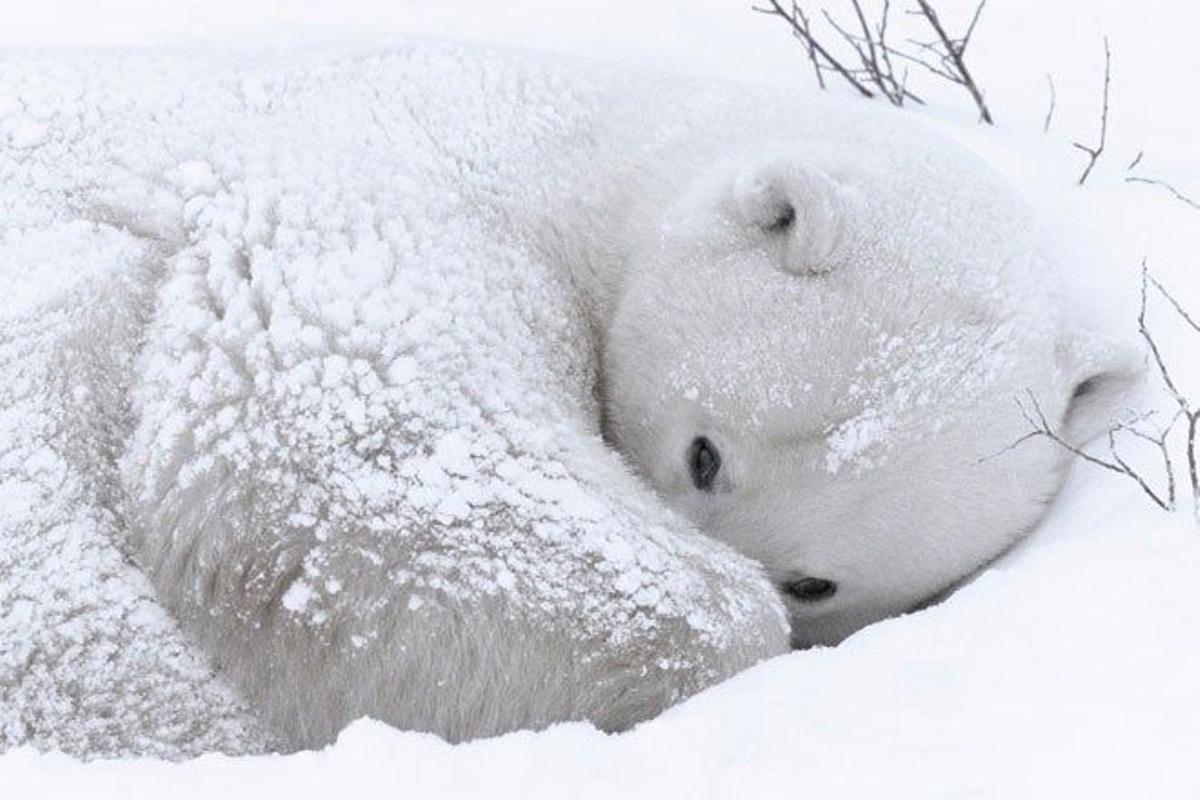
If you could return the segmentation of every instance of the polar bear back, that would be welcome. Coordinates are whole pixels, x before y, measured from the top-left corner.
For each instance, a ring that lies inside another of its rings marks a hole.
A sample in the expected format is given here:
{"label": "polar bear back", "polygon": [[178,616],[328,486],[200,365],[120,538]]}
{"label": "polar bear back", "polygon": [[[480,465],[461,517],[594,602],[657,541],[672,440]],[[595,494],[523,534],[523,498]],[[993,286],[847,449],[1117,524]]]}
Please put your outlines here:
{"label": "polar bear back", "polygon": [[[189,677],[158,673],[140,697],[112,690],[104,710],[78,704],[44,728],[45,687],[122,686],[131,672],[163,669],[120,656],[97,678],[92,660],[60,661],[36,687],[18,662],[3,686],[19,703],[5,742],[61,746],[82,754],[256,749],[266,741],[255,718],[292,730],[291,744],[326,741],[348,718],[374,710],[379,686],[355,684],[356,671],[393,660],[398,683],[414,674],[406,699],[419,726],[455,736],[550,722],[591,703],[600,722],[607,706],[620,725],[702,687],[783,641],[783,618],[757,567],[699,536],[660,505],[598,440],[594,340],[570,276],[547,266],[544,242],[511,212],[518,204],[552,204],[566,185],[533,169],[540,159],[565,151],[600,110],[583,72],[569,82],[541,63],[422,44],[380,54],[229,68],[216,62],[141,55],[97,56],[88,63],[49,62],[57,77],[45,82],[15,63],[4,73],[45,131],[41,140],[5,155],[35,185],[47,187],[44,211],[22,224],[54,232],[74,224],[85,241],[119,238],[132,252],[92,267],[83,255],[68,267],[83,273],[32,317],[63,307],[75,322],[39,364],[74,390],[60,389],[74,409],[64,466],[92,488],[88,495],[54,500],[114,522],[84,525],[81,535],[120,566],[109,579],[123,599],[108,611],[147,602],[144,579],[126,557],[152,577],[167,608],[252,702],[248,711],[192,652]],[[99,613],[81,587],[102,579],[89,557],[55,586],[17,574],[0,595],[12,621],[20,597],[77,596],[76,633],[51,619],[34,653],[68,636],[112,654],[167,635],[177,653],[191,650],[165,614]],[[587,674],[597,660],[612,664],[613,686],[546,692],[517,718],[488,714],[488,698],[531,694],[529,684],[504,688],[495,675]],[[400,635],[482,607],[496,631],[460,630],[442,660],[429,657],[427,640]],[[15,559],[63,557],[19,519],[0,539]],[[261,706],[295,699],[297,688],[339,710],[316,721],[274,717]],[[172,699],[200,681],[225,697],[212,714]],[[647,665],[664,676],[648,701],[625,688]],[[511,621],[558,646],[522,656]],[[489,679],[464,690],[458,674],[500,664]],[[28,453],[64,437],[49,431],[16,443]],[[88,736],[99,713],[110,719],[103,737]],[[6,199],[17,210],[26,193],[11,192]]]}

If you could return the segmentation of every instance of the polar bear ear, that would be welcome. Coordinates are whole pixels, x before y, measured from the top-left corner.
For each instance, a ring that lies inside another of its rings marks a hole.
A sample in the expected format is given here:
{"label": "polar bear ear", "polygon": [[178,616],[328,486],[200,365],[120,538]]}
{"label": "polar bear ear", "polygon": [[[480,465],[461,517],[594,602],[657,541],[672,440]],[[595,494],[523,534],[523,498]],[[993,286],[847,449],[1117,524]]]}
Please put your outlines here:
{"label": "polar bear ear", "polygon": [[794,159],[781,158],[746,169],[735,178],[733,189],[733,206],[739,222],[777,240],[779,245],[780,268],[798,275],[814,275],[828,272],[836,266],[845,238],[851,203],[850,192],[825,173],[797,163]]}
{"label": "polar bear ear", "polygon": [[1075,445],[1081,445],[1110,429],[1122,411],[1134,405],[1134,397],[1145,376],[1146,364],[1144,349],[1132,343],[1098,336],[1086,337],[1078,335],[1059,349],[1069,384],[1070,394],[1062,426],[1063,438]]}

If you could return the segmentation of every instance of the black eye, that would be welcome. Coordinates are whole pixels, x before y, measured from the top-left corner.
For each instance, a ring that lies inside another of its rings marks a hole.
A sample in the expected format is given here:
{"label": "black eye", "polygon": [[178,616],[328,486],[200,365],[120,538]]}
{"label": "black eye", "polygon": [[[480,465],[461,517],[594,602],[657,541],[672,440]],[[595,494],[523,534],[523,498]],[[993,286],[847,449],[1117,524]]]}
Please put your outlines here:
{"label": "black eye", "polygon": [[812,577],[806,577],[787,581],[782,587],[783,591],[790,596],[802,602],[811,603],[827,599],[833,596],[837,590],[837,584],[829,580]]}
{"label": "black eye", "polygon": [[789,203],[785,203],[778,209],[776,218],[765,227],[765,231],[775,233],[785,231],[791,226],[795,219],[796,213],[794,206]]}
{"label": "black eye", "polygon": [[720,455],[712,442],[705,437],[701,436],[694,439],[690,445],[687,454],[687,462],[690,475],[693,484],[699,491],[711,491],[715,479],[720,469],[721,463]]}

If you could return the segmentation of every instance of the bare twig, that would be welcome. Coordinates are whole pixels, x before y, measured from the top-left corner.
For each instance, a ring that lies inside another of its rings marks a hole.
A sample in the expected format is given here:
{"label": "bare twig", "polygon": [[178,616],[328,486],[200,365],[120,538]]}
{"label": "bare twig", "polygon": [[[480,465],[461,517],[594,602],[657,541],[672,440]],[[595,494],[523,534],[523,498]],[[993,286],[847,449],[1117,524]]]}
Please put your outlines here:
{"label": "bare twig", "polygon": [[1148,276],[1150,282],[1164,299],[1168,302],[1187,325],[1200,334],[1200,323],[1189,314],[1181,305],[1162,285],[1157,279],[1152,276]]}
{"label": "bare twig", "polygon": [[1193,516],[1200,521],[1200,469],[1197,452],[1198,430],[1200,430],[1200,415],[1194,412],[1188,416],[1188,423],[1186,443],[1186,448],[1189,470],[1189,475],[1193,499]]}
{"label": "bare twig", "polygon": [[[880,44],[881,58],[886,67],[888,74],[894,78],[896,70],[891,58],[893,51],[887,44],[887,36],[890,7],[890,0],[884,0],[883,9],[878,29],[878,40]],[[908,70],[906,66],[900,76],[900,92],[902,97],[907,97],[921,104],[925,102],[908,90]]]}
{"label": "bare twig", "polygon": [[1044,120],[1043,131],[1048,132],[1050,128],[1052,119],[1056,106],[1056,95],[1055,86],[1051,74],[1047,73],[1046,75],[1049,91],[1049,106]]}
{"label": "bare twig", "polygon": [[1105,64],[1100,136],[1097,147],[1090,147],[1077,142],[1073,143],[1073,146],[1089,155],[1089,160],[1078,181],[1078,185],[1083,185],[1090,174],[1105,147],[1109,104],[1109,94],[1111,71],[1111,56],[1108,38],[1104,36]]}
{"label": "bare twig", "polygon": [[863,38],[869,57],[864,60],[864,66],[868,67],[873,77],[878,81],[882,75],[879,65],[871,30],[858,0],[851,0],[854,9],[862,30]]}
{"label": "bare twig", "polygon": [[1170,292],[1156,279],[1151,276],[1144,258],[1141,267],[1141,288],[1138,321],[1139,333],[1148,346],[1162,382],[1178,406],[1177,418],[1182,416],[1187,422],[1187,432],[1185,442],[1185,449],[1189,470],[1189,481],[1192,494],[1194,515],[1200,520],[1200,468],[1197,464],[1197,430],[1200,425],[1200,408],[1193,408],[1189,399],[1179,388],[1164,359],[1161,350],[1146,321],[1149,287],[1153,286],[1160,296],[1164,298],[1184,321],[1196,331],[1200,333],[1200,325],[1182,307]]}
{"label": "bare twig", "polygon": [[[1167,484],[1165,502],[1165,509],[1172,510],[1176,507],[1177,489],[1173,464],[1167,442],[1172,428],[1167,428],[1161,431],[1157,437],[1118,425],[1109,430],[1107,434],[1109,450],[1114,462],[1118,464],[1128,475],[1137,475],[1136,471],[1122,458],[1116,444],[1116,435],[1119,431],[1128,430],[1140,438],[1155,445],[1163,458]],[[1141,481],[1144,489],[1149,485]]]}
{"label": "bare twig", "polygon": [[1169,183],[1158,179],[1135,176],[1128,176],[1123,180],[1128,183],[1139,183],[1157,186],[1165,189],[1169,192],[1177,199],[1195,209],[1200,210],[1200,203],[1185,195]]}
{"label": "bare twig", "polygon": [[823,71],[817,55],[815,44],[812,39],[810,25],[807,17],[797,3],[793,1],[792,6],[794,18],[798,20],[807,39],[808,43],[806,46],[809,58],[814,68],[815,75],[819,85],[822,90],[826,89]]}
{"label": "bare twig", "polygon": [[[860,39],[843,29],[826,10],[822,8],[821,13],[829,25],[835,29],[858,55],[862,68],[857,71],[873,82],[885,95],[878,70],[878,65],[874,53],[873,43],[869,38],[861,40],[867,44],[870,51],[869,56],[859,44]],[[853,4],[858,8],[857,1]]]}
{"label": "bare twig", "polygon": [[1126,170],[1129,171],[1133,170],[1142,160],[1144,156],[1144,150],[1139,150],[1135,157],[1127,167]]}
{"label": "bare twig", "polygon": [[1146,322],[1148,288],[1151,284],[1146,260],[1144,258],[1141,265],[1141,281],[1139,315],[1137,319],[1139,334],[1148,345],[1162,380],[1174,399],[1186,410],[1187,402],[1175,384],[1161,354],[1160,349]]}
{"label": "bare twig", "polygon": [[1159,452],[1163,462],[1163,467],[1167,483],[1167,499],[1170,506],[1174,508],[1177,496],[1177,484],[1173,461],[1171,457],[1168,441],[1179,419],[1183,416],[1181,411],[1177,411],[1172,417],[1168,424],[1160,430],[1157,436],[1147,434],[1136,426],[1140,419],[1127,423],[1118,423],[1109,433],[1110,449],[1116,459],[1115,432],[1124,431],[1155,446]]}
{"label": "bare twig", "polygon": [[[962,86],[969,92],[979,111],[981,120],[989,124],[993,124],[993,119],[984,99],[983,95],[965,63],[964,55],[972,34],[987,0],[981,0],[965,33],[959,39],[952,39],[947,33],[936,12],[927,0],[917,0],[920,11],[933,29],[940,43],[940,56],[946,69],[942,76]],[[932,50],[932,45],[925,46]]]}
{"label": "bare twig", "polygon": [[1108,460],[1091,454],[1067,441],[1051,426],[1032,391],[1026,390],[1029,408],[1017,397],[1016,403],[1020,412],[1033,430],[1018,440],[1017,444],[1036,437],[1044,437],[1089,463],[1115,473],[1124,475],[1135,481],[1146,495],[1159,507],[1165,510],[1173,510],[1173,498],[1162,496],[1152,488],[1144,478],[1119,456],[1116,446],[1115,429],[1109,429],[1108,438],[1112,459]]}
{"label": "bare twig", "polygon": [[[1006,452],[1034,438],[1044,437],[1089,463],[1130,478],[1155,505],[1167,511],[1176,508],[1178,491],[1177,476],[1171,452],[1171,438],[1175,433],[1181,420],[1186,422],[1183,443],[1194,516],[1200,520],[1200,407],[1195,407],[1176,382],[1147,321],[1150,289],[1154,289],[1192,330],[1200,334],[1200,322],[1186,312],[1170,292],[1150,274],[1145,259],[1141,265],[1140,299],[1137,321],[1139,335],[1147,346],[1160,380],[1175,403],[1176,408],[1168,423],[1152,434],[1140,427],[1154,412],[1113,424],[1107,431],[1108,457],[1103,457],[1087,452],[1063,438],[1048,421],[1033,392],[1026,390],[1027,401],[1016,398],[1018,409],[1032,429],[1000,453]],[[1166,487],[1164,491],[1157,491],[1145,476],[1126,461],[1118,446],[1118,434],[1127,434],[1154,446],[1160,455]]]}
{"label": "bare twig", "polygon": [[795,36],[818,57],[814,61],[818,69],[828,68],[841,76],[857,91],[864,97],[870,98],[875,95],[820,44],[811,34],[806,20],[802,22],[797,7],[794,3],[792,14],[785,10],[777,0],[768,0],[769,7],[753,7],[754,11],[781,18],[788,22]]}
{"label": "bare twig", "polygon": [[861,33],[853,33],[841,26],[826,9],[821,12],[826,21],[845,41],[858,56],[861,67],[853,72],[874,83],[880,94],[888,99],[893,105],[902,106],[907,99],[922,104],[923,100],[907,89],[907,73],[898,76],[890,59],[886,37],[890,3],[884,3],[880,22],[876,29],[872,31],[859,0],[851,0]]}
{"label": "bare twig", "polygon": [[[790,8],[779,0],[766,0],[760,5],[752,6],[753,11],[785,20],[793,34],[802,44],[821,87],[826,88],[825,74],[837,74],[861,95],[868,98],[880,96],[900,107],[907,102],[924,103],[922,99],[909,85],[909,71],[906,64],[916,64],[937,77],[962,87],[969,93],[983,121],[992,124],[994,120],[982,92],[965,61],[965,53],[982,15],[987,0],[979,0],[964,33],[957,37],[950,36],[930,0],[916,0],[920,8],[905,12],[923,17],[931,28],[935,38],[926,42],[909,39],[902,50],[888,41],[891,0],[882,0],[880,15],[873,18],[864,0],[849,0],[854,17],[852,24],[845,24],[824,8],[810,20],[801,7],[800,0],[790,0]],[[838,49],[822,43],[813,23],[823,22],[843,40],[853,54],[841,61],[835,53]]]}

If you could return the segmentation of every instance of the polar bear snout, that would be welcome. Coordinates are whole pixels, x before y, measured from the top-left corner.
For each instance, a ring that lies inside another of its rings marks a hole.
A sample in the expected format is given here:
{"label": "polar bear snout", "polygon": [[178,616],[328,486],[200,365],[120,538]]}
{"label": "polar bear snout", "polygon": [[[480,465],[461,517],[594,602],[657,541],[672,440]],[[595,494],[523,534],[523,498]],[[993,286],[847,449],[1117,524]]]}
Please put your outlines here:
{"label": "polar bear snout", "polygon": [[792,599],[807,604],[820,602],[831,598],[837,593],[838,587],[836,582],[823,578],[808,576],[795,576],[783,582],[779,587],[783,594]]}

